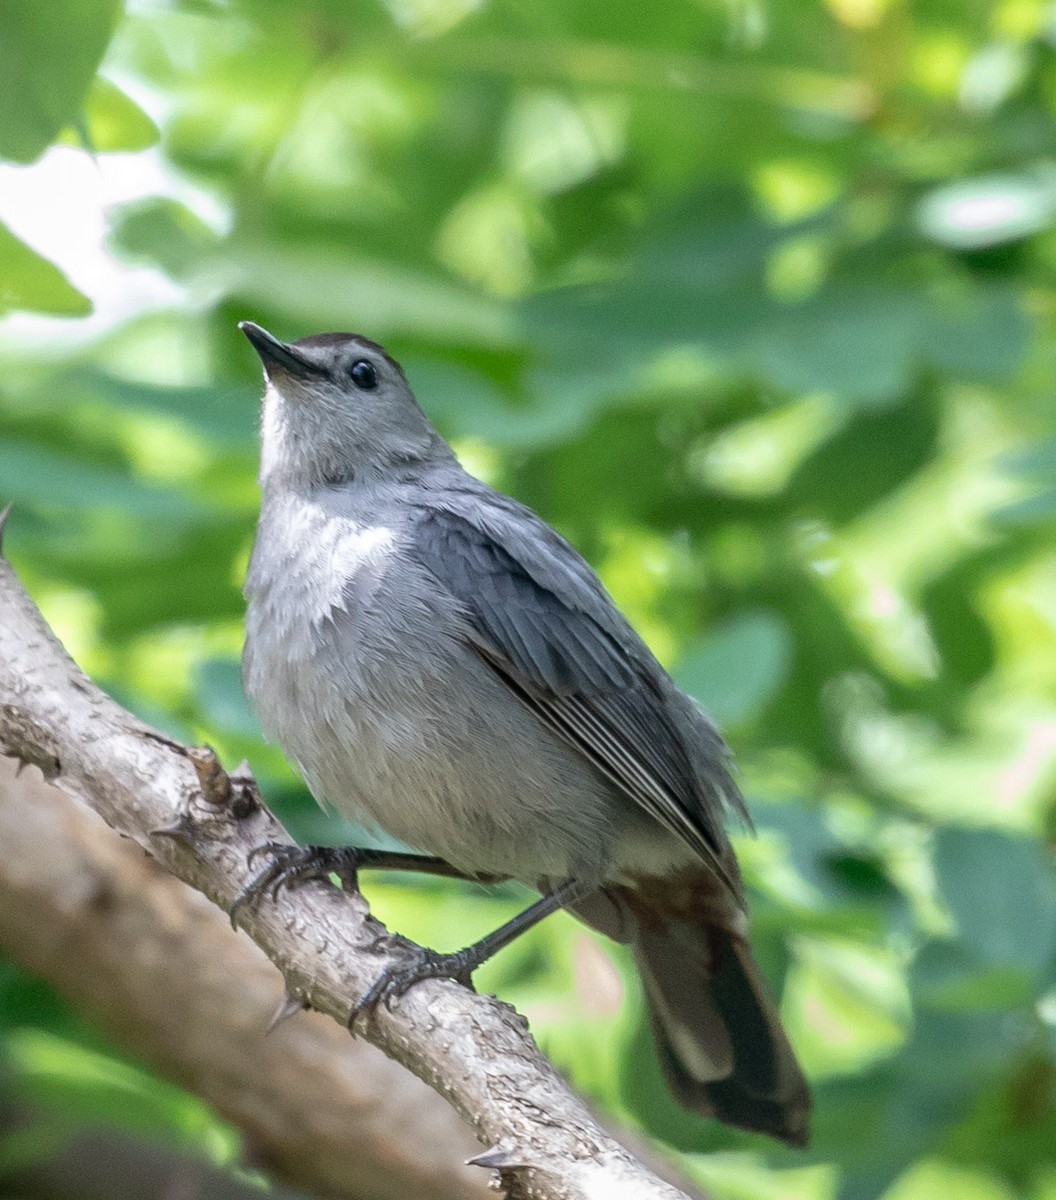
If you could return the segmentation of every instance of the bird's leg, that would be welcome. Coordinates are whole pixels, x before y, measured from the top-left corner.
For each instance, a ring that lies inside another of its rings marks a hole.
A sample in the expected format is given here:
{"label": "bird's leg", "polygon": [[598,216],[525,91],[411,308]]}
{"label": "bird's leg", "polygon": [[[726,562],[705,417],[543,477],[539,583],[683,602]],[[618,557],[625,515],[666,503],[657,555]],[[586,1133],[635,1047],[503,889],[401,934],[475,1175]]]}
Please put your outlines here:
{"label": "bird's leg", "polygon": [[470,875],[457,869],[442,858],[411,853],[368,848],[316,846],[301,847],[287,843],[268,842],[254,848],[247,857],[250,865],[259,857],[267,855],[269,862],[241,891],[231,906],[230,917],[233,925],[240,908],[249,903],[254,903],[267,893],[274,900],[283,888],[295,888],[313,880],[327,880],[331,874],[336,875],[345,891],[358,891],[358,873],[360,869],[410,871],[489,884],[503,881],[505,877],[497,875]]}
{"label": "bird's leg", "polygon": [[490,873],[468,873],[457,868],[442,858],[414,853],[369,848],[356,850],[360,869],[370,869],[412,872],[457,879],[483,884],[495,884],[507,881],[509,876]]}
{"label": "bird's leg", "polygon": [[354,1006],[349,1023],[360,1013],[373,1011],[382,1000],[388,1006],[418,982],[428,978],[448,978],[472,988],[471,975],[480,965],[544,918],[581,896],[583,888],[576,880],[568,879],[491,933],[458,952],[444,953],[412,945],[406,961],[385,967],[375,982]]}

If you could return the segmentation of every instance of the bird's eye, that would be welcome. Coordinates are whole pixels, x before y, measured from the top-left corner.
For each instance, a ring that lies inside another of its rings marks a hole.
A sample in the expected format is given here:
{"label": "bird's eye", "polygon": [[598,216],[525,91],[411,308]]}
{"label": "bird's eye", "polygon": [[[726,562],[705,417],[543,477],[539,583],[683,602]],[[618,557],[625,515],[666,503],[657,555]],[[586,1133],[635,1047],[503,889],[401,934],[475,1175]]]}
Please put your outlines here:
{"label": "bird's eye", "polygon": [[376,388],[378,382],[375,367],[368,360],[356,360],[350,368],[350,375],[353,382],[361,389],[368,390]]}

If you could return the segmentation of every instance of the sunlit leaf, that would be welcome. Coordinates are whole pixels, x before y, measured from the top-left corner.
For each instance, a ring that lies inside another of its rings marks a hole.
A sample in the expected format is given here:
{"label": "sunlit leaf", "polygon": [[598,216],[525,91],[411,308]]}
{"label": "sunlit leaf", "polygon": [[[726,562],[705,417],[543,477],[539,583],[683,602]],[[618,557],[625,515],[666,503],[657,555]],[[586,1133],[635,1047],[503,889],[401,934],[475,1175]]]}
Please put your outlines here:
{"label": "sunlit leaf", "polygon": [[84,116],[84,127],[90,148],[95,152],[138,151],[150,147],[158,140],[159,132],[154,122],[129,96],[108,79],[98,76],[92,83]]}
{"label": "sunlit leaf", "polygon": [[92,308],[90,300],[72,285],[58,268],[32,250],[0,223],[0,313],[12,309],[21,309],[65,316],[81,316],[89,314]]}
{"label": "sunlit leaf", "polygon": [[37,158],[65,126],[74,123],[121,10],[121,0],[48,0],[43,4],[32,0],[6,0],[0,7],[0,78],[5,82],[0,90],[0,157],[26,163]]}
{"label": "sunlit leaf", "polygon": [[134,1066],[43,1031],[25,1028],[9,1036],[8,1047],[22,1090],[35,1104],[60,1112],[66,1131],[76,1128],[78,1119],[123,1129],[202,1153],[215,1162],[232,1162],[238,1150],[237,1133],[217,1119],[204,1103]]}
{"label": "sunlit leaf", "polygon": [[933,192],[922,201],[918,210],[918,220],[924,233],[938,241],[957,249],[976,249],[1025,238],[1051,225],[1056,218],[1056,173],[1046,171],[1023,176],[1003,175],[960,181]]}

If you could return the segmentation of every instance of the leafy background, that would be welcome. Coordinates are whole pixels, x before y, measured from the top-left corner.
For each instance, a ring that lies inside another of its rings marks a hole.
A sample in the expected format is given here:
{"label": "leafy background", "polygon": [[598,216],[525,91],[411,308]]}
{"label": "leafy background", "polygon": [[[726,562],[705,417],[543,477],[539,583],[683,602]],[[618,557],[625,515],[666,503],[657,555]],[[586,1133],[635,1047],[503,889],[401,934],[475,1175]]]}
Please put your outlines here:
{"label": "leafy background", "polygon": [[[677,0],[647,8],[626,0],[137,0],[7,0],[0,8],[0,158],[0,193],[56,162],[134,181],[128,201],[106,203],[106,252],[132,279],[153,281],[150,302],[93,295],[94,275],[56,266],[62,221],[29,239],[0,228],[0,499],[15,501],[8,553],[82,665],[137,712],[181,736],[212,741],[232,764],[246,754],[300,836],[339,841],[350,833],[320,816],[274,748],[264,747],[239,691],[240,585],[254,523],[257,363],[234,325],[248,316],[286,337],[348,327],[382,340],[402,359],[425,406],[474,471],[533,505],[585,552],[662,659],[728,730],[759,830],[737,841],[753,894],[754,938],[817,1093],[815,1140],[805,1155],[684,1116],[664,1095],[626,958],[560,916],[503,954],[481,981],[527,1011],[545,1048],[597,1104],[682,1152],[685,1168],[721,1198],[1056,1198],[1056,799],[1056,408],[1056,9],[1040,0]],[[146,1134],[238,1170],[239,1138],[194,1100],[126,1062],[33,979],[0,965],[0,1026],[8,1090],[36,1102],[36,1124],[0,1139],[0,1166],[49,1155],[84,1122]],[[369,895],[390,924],[448,947],[512,911],[522,896],[382,878]]]}

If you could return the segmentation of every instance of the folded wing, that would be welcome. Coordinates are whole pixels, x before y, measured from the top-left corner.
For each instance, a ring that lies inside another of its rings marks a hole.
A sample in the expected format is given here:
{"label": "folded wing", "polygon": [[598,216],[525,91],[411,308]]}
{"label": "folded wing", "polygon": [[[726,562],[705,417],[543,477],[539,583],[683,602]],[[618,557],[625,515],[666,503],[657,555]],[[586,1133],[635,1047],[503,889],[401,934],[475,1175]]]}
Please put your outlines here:
{"label": "folded wing", "polygon": [[722,741],[702,716],[695,734],[715,741],[715,753],[707,779],[702,780],[684,743],[684,726],[670,710],[670,683],[581,556],[528,509],[493,493],[491,502],[446,506],[439,502],[420,510],[412,530],[412,551],[462,606],[468,618],[468,641],[508,687],[560,736],[592,762],[619,789],[663,825],[686,841],[741,902],[741,886],[728,856],[721,820],[723,804],[740,802],[739,794],[726,769]]}

